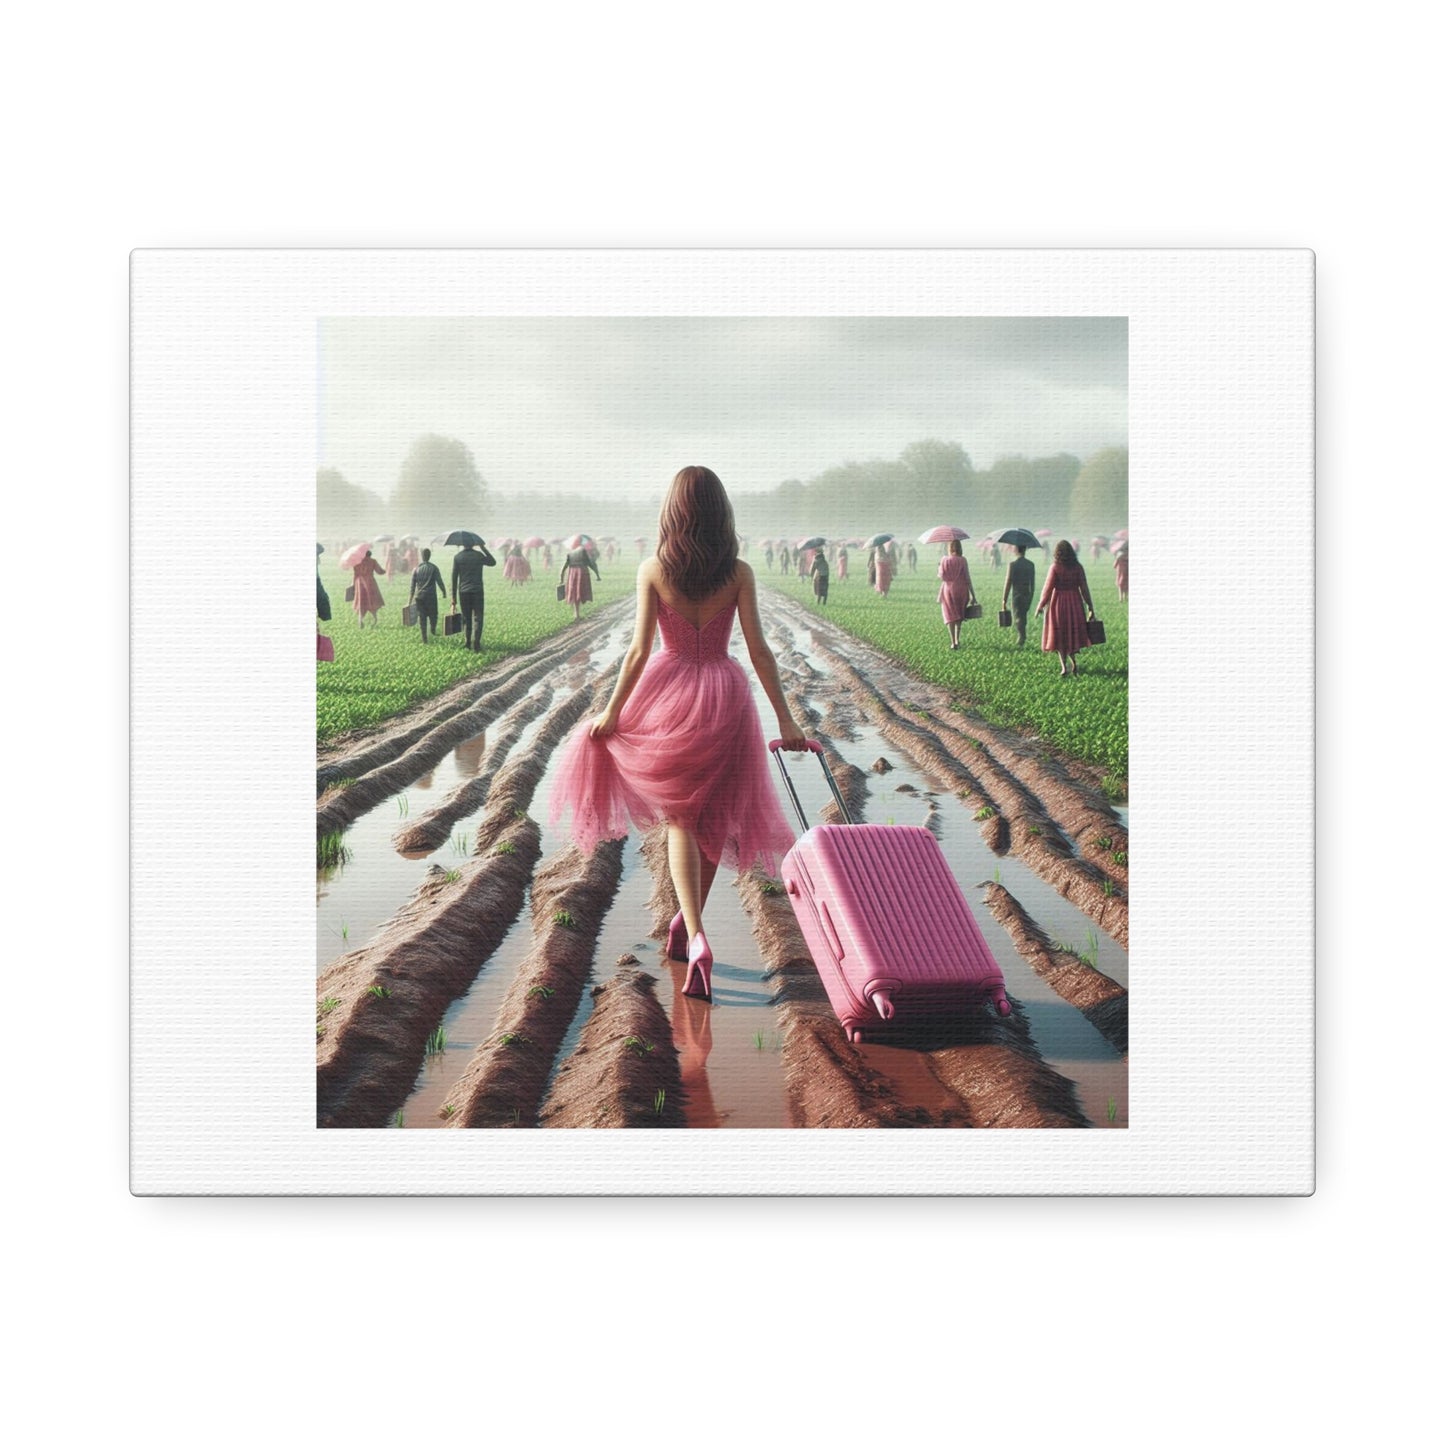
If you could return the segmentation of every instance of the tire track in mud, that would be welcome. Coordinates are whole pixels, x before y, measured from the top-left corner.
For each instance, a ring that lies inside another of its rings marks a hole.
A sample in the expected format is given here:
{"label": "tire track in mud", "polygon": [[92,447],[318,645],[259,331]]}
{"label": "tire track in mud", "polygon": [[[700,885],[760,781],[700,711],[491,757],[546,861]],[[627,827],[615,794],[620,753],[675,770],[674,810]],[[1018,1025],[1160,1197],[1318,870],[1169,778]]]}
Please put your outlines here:
{"label": "tire track in mud", "polygon": [[527,812],[555,751],[575,725],[591,710],[600,709],[609,694],[621,663],[615,663],[590,686],[581,686],[559,703],[552,705],[527,752],[509,759],[493,780],[488,795],[488,803],[480,819],[474,851],[479,854],[487,852],[512,819]]}
{"label": "tire track in mud", "polygon": [[550,660],[522,670],[509,681],[463,711],[435,724],[423,739],[415,743],[400,756],[355,779],[344,790],[328,790],[317,805],[317,838],[340,832],[365,813],[436,766],[446,753],[490,726],[539,682],[556,676],[556,664]]}
{"label": "tire track in mud", "polygon": [[1012,894],[1000,884],[989,882],[984,885],[984,900],[997,921],[1009,932],[1017,951],[1062,999],[1077,1009],[1122,1056],[1128,1053],[1128,992],[1121,984],[1082,960],[1076,953],[1056,946]]}
{"label": "tire track in mud", "polygon": [[319,1127],[380,1127],[404,1104],[423,1062],[427,1037],[438,1026],[447,1007],[469,988],[522,909],[527,884],[540,853],[540,831],[532,820],[519,820],[504,835],[510,850],[460,866],[453,881],[435,864],[410,902],[363,948],[340,958],[318,977],[317,1122]]}
{"label": "tire track in mud", "polygon": [[636,956],[627,953],[618,960],[619,972],[611,981],[592,988],[593,1009],[581,1032],[577,1045],[557,1073],[540,1112],[541,1126],[563,1128],[684,1127],[680,1065],[668,1016],[655,995],[656,979],[640,969]]}
{"label": "tire track in mud", "polygon": [[[985,843],[998,855],[1013,853],[1066,900],[1102,926],[1122,947],[1128,944],[1128,897],[1117,888],[1118,877],[1090,859],[1076,856],[1070,836],[1051,816],[1056,792],[1040,769],[1032,768],[1043,794],[1030,789],[1013,776],[1020,754],[1005,742],[1002,730],[983,729],[993,746],[956,725],[943,725],[934,717],[902,716],[898,709],[912,709],[891,687],[871,679],[883,671],[888,660],[868,658],[860,667],[861,650],[855,642],[853,659],[820,638],[812,617],[814,648],[834,665],[833,685],[848,691],[884,738],[896,745],[936,786],[989,810],[989,816],[978,820]],[[959,755],[965,746],[978,755],[974,760]],[[1090,812],[1085,822],[1094,827],[1100,814]],[[1117,834],[1124,831],[1117,819],[1112,827]],[[998,755],[1007,751],[1007,766]],[[959,741],[951,745],[945,733]]]}
{"label": "tire track in mud", "polygon": [[553,696],[552,687],[544,684],[497,720],[509,726],[492,741],[478,767],[478,775],[457,787],[449,796],[410,825],[399,830],[393,840],[397,851],[405,853],[429,853],[442,845],[450,835],[453,824],[460,819],[471,815],[484,805],[490,792],[497,767],[507,758],[528,726],[545,711]]}
{"label": "tire track in mud", "polygon": [[[514,700],[541,676],[552,671],[578,651],[593,645],[617,623],[625,598],[607,606],[576,630],[565,630],[541,641],[532,651],[500,663],[453,686],[437,698],[418,705],[418,711],[408,711],[399,719],[389,719],[360,735],[352,734],[333,742],[321,752],[317,772],[317,796],[341,779],[359,779],[374,769],[395,761],[432,734],[433,729],[483,700],[494,704],[496,695],[504,690]],[[531,680],[518,691],[512,690],[523,675]]]}
{"label": "tire track in mud", "polygon": [[606,840],[588,857],[568,843],[538,870],[532,884],[533,942],[500,1006],[496,1028],[480,1046],[447,1096],[449,1127],[534,1127],[555,1056],[579,1005],[592,965],[597,937],[622,875],[623,840]]}

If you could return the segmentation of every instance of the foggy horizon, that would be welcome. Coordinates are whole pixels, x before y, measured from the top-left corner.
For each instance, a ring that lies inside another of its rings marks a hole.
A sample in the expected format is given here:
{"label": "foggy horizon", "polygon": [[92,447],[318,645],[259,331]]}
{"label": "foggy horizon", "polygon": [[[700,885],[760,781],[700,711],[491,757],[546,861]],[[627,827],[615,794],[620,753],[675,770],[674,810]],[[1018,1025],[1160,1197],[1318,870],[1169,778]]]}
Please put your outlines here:
{"label": "foggy horizon", "polygon": [[1123,318],[617,318],[326,318],[318,323],[317,463],[386,500],[394,491],[406,453],[420,435],[455,437],[469,448],[490,492],[502,495],[571,493],[638,504],[656,500],[682,465],[709,465],[736,496],[769,492],[790,477],[802,480],[849,462],[895,457],[910,443],[932,437],[961,445],[979,471],[1005,456],[1046,457],[1065,451],[1084,461],[1105,447],[1127,447],[1127,320]]}

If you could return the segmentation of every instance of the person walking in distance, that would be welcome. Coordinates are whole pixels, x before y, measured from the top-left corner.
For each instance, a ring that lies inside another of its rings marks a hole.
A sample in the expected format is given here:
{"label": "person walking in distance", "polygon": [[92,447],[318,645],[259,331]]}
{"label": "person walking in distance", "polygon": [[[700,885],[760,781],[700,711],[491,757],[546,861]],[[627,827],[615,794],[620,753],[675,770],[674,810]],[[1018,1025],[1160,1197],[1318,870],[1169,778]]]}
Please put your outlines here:
{"label": "person walking in distance", "polygon": [[960,630],[966,607],[977,600],[972,584],[967,560],[962,556],[962,542],[956,539],[948,542],[948,554],[941,560],[937,574],[941,583],[937,598],[950,639],[950,650],[957,650],[960,645]]}
{"label": "person walking in distance", "polygon": [[1013,545],[1015,556],[1010,562],[1006,574],[1001,607],[1011,611],[1018,647],[1023,647],[1026,642],[1028,615],[1034,593],[1035,579],[1035,566],[1027,557],[1024,546]]}
{"label": "person walking in distance", "polygon": [[452,573],[452,606],[454,611],[460,606],[464,630],[464,645],[470,650],[480,653],[484,618],[484,567],[496,566],[496,560],[484,544],[467,543],[454,558]]}
{"label": "person walking in distance", "polygon": [[820,548],[814,553],[810,571],[813,581],[813,590],[815,598],[823,605],[827,603],[829,583],[829,564],[824,549]]}
{"label": "person walking in distance", "polygon": [[1053,563],[1048,572],[1036,614],[1045,613],[1042,643],[1042,650],[1058,653],[1060,663],[1060,677],[1077,673],[1077,653],[1089,644],[1084,608],[1087,604],[1089,619],[1095,615],[1084,567],[1079,563],[1070,541],[1062,540],[1055,547]]}
{"label": "person walking in distance", "polygon": [[446,595],[441,572],[431,561],[431,549],[422,549],[420,562],[413,571],[410,589],[410,599],[417,612],[422,644],[428,643],[428,630],[434,636],[437,628],[438,614],[437,589],[441,588],[442,596]]}
{"label": "person walking in distance", "polygon": [[594,600],[589,570],[600,579],[600,572],[590,548],[584,541],[567,553],[559,580],[564,588],[564,600],[571,603],[574,608],[574,622],[580,621],[581,605]]}
{"label": "person walking in distance", "polygon": [[[578,724],[562,749],[551,799],[552,821],[570,809],[572,839],[586,853],[600,841],[666,822],[669,866],[680,907],[668,930],[667,957],[688,964],[683,994],[710,999],[713,956],[703,928],[703,908],[720,864],[744,873],[758,864],[775,877],[781,857],[794,842],[768,771],[768,754],[747,673],[727,650],[735,616],[740,624],[752,666],[776,714],[782,746],[801,750],[808,742],[789,708],[759,614],[755,574],[739,555],[731,504],[715,472],[693,465],[675,475],[661,508],[656,555],[638,567],[636,629],[606,709]],[[652,651],[656,631],[662,631],[662,648]]]}

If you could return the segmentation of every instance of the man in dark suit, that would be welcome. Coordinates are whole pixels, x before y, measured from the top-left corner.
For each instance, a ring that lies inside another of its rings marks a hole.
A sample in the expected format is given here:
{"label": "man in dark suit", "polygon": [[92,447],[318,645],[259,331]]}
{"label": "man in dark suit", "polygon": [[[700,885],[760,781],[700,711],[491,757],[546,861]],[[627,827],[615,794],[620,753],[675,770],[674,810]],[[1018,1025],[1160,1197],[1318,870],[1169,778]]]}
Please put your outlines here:
{"label": "man in dark suit", "polygon": [[480,652],[484,613],[483,568],[496,565],[496,561],[484,544],[469,544],[454,556],[452,575],[452,599],[454,609],[459,603],[464,625],[465,644],[469,650]]}
{"label": "man in dark suit", "polygon": [[430,562],[431,549],[422,549],[421,561],[412,574],[410,597],[416,609],[423,643],[428,642],[428,624],[432,635],[436,633],[438,616],[437,588],[441,588],[442,596],[446,596],[446,589],[442,582],[440,569]]}

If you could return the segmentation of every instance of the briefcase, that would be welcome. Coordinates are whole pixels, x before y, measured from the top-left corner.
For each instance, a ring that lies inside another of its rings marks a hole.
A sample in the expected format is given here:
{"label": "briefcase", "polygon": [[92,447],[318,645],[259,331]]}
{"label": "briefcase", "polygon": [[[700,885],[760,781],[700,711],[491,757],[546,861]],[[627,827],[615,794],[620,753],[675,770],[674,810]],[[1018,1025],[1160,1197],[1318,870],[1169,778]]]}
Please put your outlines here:
{"label": "briefcase", "polygon": [[402,625],[406,628],[417,624],[417,613],[414,605],[407,604],[403,606],[402,613]]}
{"label": "briefcase", "polygon": [[459,613],[448,613],[444,619],[444,636],[450,636],[462,631],[462,619]]}
{"label": "briefcase", "polygon": [[1004,609],[999,611],[998,616],[998,623],[1001,628],[1009,628],[1012,624],[1012,618],[1010,610]]}
{"label": "briefcase", "polygon": [[966,606],[963,613],[963,620],[969,620],[978,619],[982,617],[983,611],[981,604],[973,603]]}
{"label": "briefcase", "polygon": [[354,583],[347,586],[345,594],[345,600],[348,604],[354,602],[355,598],[355,585]]}
{"label": "briefcase", "polygon": [[1086,621],[1086,629],[1089,645],[1101,645],[1106,641],[1104,624],[1101,619],[1093,618]]}
{"label": "briefcase", "polygon": [[565,600],[566,592],[566,586],[560,583],[556,588],[556,596],[559,601]]}

